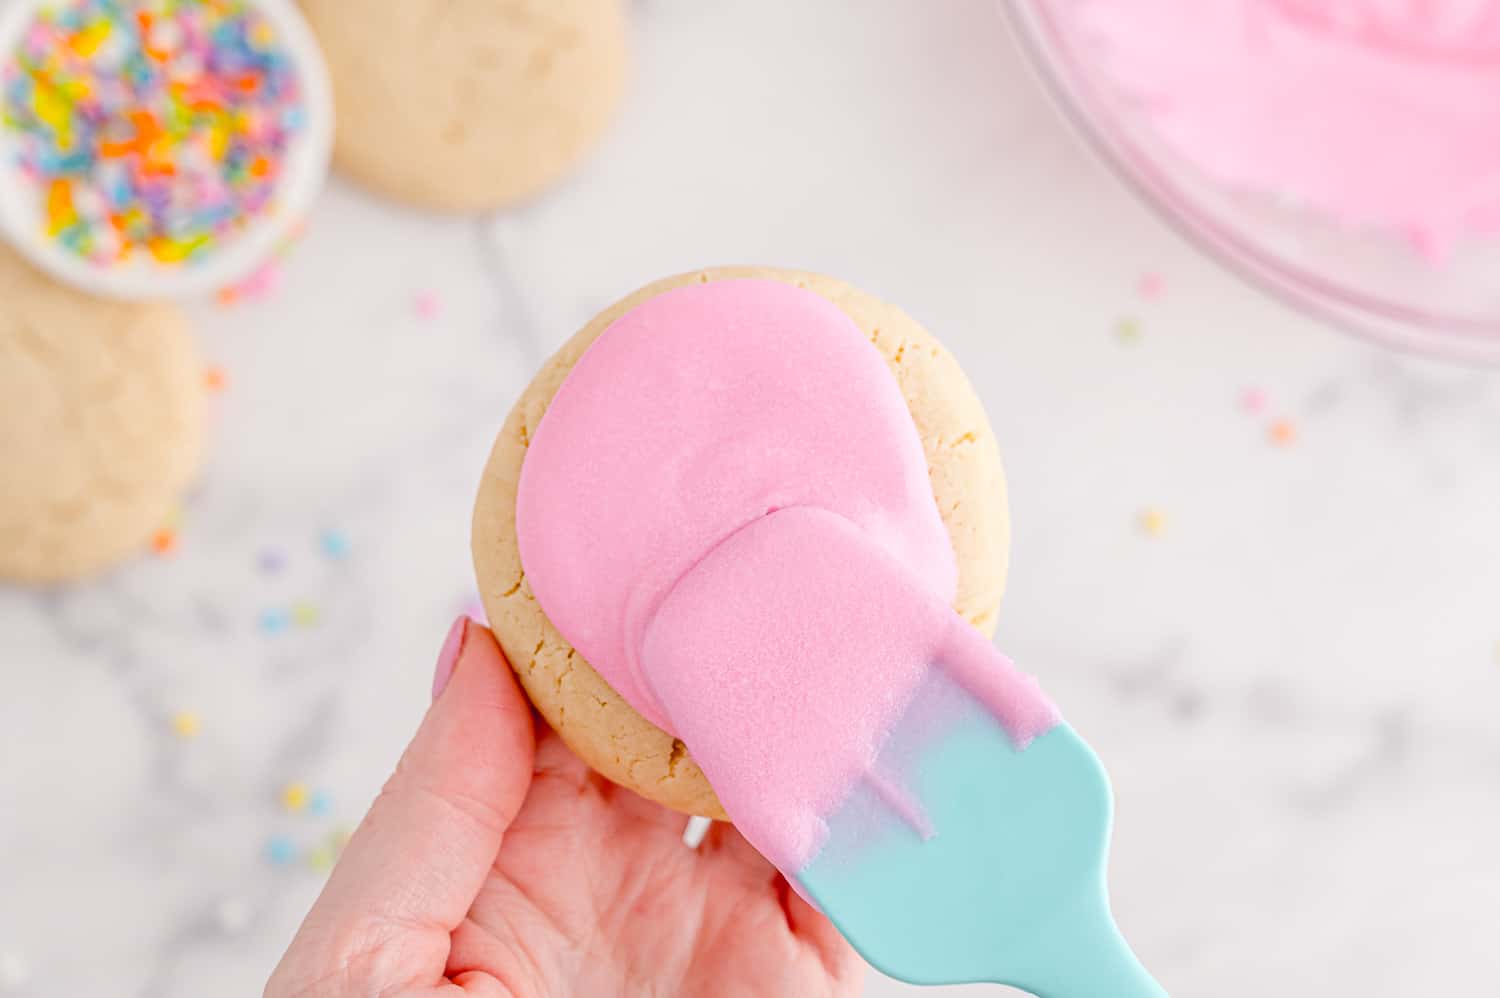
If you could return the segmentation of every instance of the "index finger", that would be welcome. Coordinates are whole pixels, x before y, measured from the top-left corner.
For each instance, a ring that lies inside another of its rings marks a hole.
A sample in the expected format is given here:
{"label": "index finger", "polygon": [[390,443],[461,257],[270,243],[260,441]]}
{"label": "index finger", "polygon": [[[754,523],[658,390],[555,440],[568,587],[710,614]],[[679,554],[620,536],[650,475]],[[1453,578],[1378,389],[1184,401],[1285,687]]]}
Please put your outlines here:
{"label": "index finger", "polygon": [[290,975],[305,983],[349,968],[402,933],[402,966],[382,968],[380,986],[440,983],[448,954],[450,933],[462,922],[494,862],[505,833],[521,807],[531,781],[535,745],[530,708],[490,631],[462,618],[448,639],[459,643],[451,679],[431,708],[395,771],[352,838],[272,981]]}

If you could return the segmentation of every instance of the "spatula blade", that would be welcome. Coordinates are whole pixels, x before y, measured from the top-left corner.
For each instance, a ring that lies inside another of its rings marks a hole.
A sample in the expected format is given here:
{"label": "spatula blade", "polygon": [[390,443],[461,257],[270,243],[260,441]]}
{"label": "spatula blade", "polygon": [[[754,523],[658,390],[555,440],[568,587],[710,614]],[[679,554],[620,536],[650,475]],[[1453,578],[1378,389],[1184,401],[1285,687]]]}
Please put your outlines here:
{"label": "spatula blade", "polygon": [[1013,985],[1044,998],[1159,998],[1167,993],[1142,968],[1115,927],[1108,906],[1105,871],[1113,801],[1108,779],[1094,752],[1065,722],[1018,750],[996,720],[966,694],[935,674],[929,682],[927,713],[945,714],[944,734],[935,738],[919,724],[898,726],[875,768],[896,775],[922,813],[922,822],[891,822],[889,798],[878,787],[861,786],[830,820],[828,842],[798,877],[803,889],[868,961],[890,976],[923,985],[986,981]]}

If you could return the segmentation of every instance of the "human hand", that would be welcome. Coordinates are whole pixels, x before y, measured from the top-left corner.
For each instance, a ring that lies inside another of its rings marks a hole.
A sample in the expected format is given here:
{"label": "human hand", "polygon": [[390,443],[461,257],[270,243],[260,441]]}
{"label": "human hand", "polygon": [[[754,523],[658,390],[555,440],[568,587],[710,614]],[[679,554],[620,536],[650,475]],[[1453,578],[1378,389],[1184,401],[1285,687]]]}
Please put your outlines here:
{"label": "human hand", "polygon": [[462,618],[453,628],[439,663],[434,703],[394,773],[355,834],[266,988],[266,998],[368,998],[598,996],[843,996],[858,994],[864,966],[831,923],[789,888],[784,878],[728,825],[715,824],[697,851],[682,845],[683,817],[616,786],[589,770],[532,712],[489,630]]}

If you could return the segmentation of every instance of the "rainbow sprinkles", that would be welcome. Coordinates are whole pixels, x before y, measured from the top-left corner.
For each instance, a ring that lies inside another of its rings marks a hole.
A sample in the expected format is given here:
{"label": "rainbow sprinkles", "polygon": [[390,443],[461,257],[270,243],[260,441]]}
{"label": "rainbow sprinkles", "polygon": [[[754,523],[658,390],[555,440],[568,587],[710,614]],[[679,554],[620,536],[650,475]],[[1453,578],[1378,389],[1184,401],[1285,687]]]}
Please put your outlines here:
{"label": "rainbow sprinkles", "polygon": [[45,238],[102,269],[143,258],[167,266],[199,263],[273,210],[293,142],[308,123],[303,80],[269,19],[245,0],[54,0],[39,6],[0,68],[1,118],[21,181],[33,190]]}

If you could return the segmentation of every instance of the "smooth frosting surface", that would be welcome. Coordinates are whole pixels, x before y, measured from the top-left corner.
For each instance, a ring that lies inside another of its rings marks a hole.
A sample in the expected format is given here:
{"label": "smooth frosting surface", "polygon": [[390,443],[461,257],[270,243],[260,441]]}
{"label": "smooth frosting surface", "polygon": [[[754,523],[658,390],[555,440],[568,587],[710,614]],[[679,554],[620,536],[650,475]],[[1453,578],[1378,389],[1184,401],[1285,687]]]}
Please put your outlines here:
{"label": "smooth frosting surface", "polygon": [[1152,123],[1178,152],[1212,177],[1231,186],[1285,196],[1337,221],[1399,230],[1435,254],[1462,233],[1500,230],[1500,133],[1495,110],[1500,104],[1500,0],[1047,0],[1053,7],[1073,12],[1095,44],[1089,54],[1120,89],[1138,99]]}
{"label": "smooth frosting surface", "polygon": [[927,481],[925,459],[908,411],[882,360],[847,316],[814,293],[768,280],[732,280],[670,290],[621,317],[588,349],[554,397],[532,441],[522,470],[516,514],[522,561],[536,596],[557,628],[640,713],[665,730],[673,729],[640,675],[638,655],[645,628],[668,589],[718,542],[773,509],[806,504],[838,512],[917,573],[926,587],[950,600],[956,585],[957,567]]}
{"label": "smooth frosting surface", "polygon": [[933,665],[942,665],[1023,744],[1055,723],[1055,713],[1040,692],[950,608],[956,582],[955,560],[931,493],[921,444],[894,377],[851,320],[823,297],[777,281],[733,280],[679,288],[653,298],[615,321],[578,362],[541,419],[523,466],[515,513],[522,561],[535,596],[556,627],[639,712],[686,743],[745,836],[787,873],[800,870],[824,840],[827,816],[860,781],[875,788],[894,816],[927,834],[919,801],[907,800],[898,778],[872,770],[876,754]]}
{"label": "smooth frosting surface", "polygon": [[[917,577],[836,513],[796,506],[754,521],[717,547],[673,589],[647,632],[642,661],[679,736],[688,744],[743,834],[785,872],[800,871],[827,839],[827,821],[854,788],[863,786],[882,803],[884,816],[909,825],[923,839],[938,833],[912,789],[908,761],[881,751],[936,666],[991,713],[1020,746],[1055,724],[1055,712],[1030,679],[1015,671],[978,632],[917,581]],[[929,744],[941,740],[947,718],[917,718]]]}

